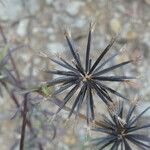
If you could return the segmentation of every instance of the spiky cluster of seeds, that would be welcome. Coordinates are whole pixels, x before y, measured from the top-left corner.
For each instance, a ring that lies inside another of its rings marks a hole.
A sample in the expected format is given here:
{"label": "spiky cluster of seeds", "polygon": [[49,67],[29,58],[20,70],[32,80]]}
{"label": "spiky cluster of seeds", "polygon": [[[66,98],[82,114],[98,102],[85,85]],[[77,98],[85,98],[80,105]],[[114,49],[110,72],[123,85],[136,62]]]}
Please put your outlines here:
{"label": "spiky cluster of seeds", "polygon": [[[115,38],[111,40],[107,47],[103,50],[95,61],[91,59],[90,55],[91,43],[91,38],[94,24],[90,24],[90,28],[89,30],[86,51],[85,62],[85,66],[81,63],[81,59],[79,54],[73,44],[70,34],[67,32],[65,32],[65,36],[71,53],[73,57],[74,61],[72,64],[64,59],[60,57],[60,58],[56,60],[49,57],[50,60],[64,68],[61,70],[46,70],[47,73],[59,75],[60,77],[54,79],[46,82],[47,85],[54,85],[59,84],[60,88],[54,91],[53,95],[56,95],[68,89],[70,89],[66,95],[63,100],[63,105],[57,110],[56,114],[64,107],[73,96],[77,93],[77,95],[75,99],[68,117],[69,119],[73,113],[76,109],[76,116],[78,116],[81,108],[81,106],[84,100],[86,101],[86,116],[88,124],[95,119],[94,110],[94,104],[93,93],[95,92],[102,101],[109,107],[113,101],[111,97],[110,98],[110,93],[122,98],[128,101],[128,99],[117,91],[110,87],[105,84],[105,81],[114,82],[123,82],[127,81],[127,82],[131,79],[135,79],[134,77],[126,76],[111,76],[106,74],[118,68],[133,62],[133,60],[129,60],[106,68],[106,64],[115,58],[119,54],[115,54],[103,61],[105,55],[110,49],[115,42]],[[135,106],[131,106],[125,119],[123,122],[123,103],[121,103],[121,106],[119,105],[117,113],[109,113],[110,117],[109,120],[106,116],[103,121],[99,127],[96,127],[92,130],[103,132],[109,135],[105,137],[98,138],[91,141],[97,145],[98,145],[100,150],[106,147],[112,143],[111,150],[118,150],[121,146],[121,150],[126,149],[124,150],[129,150],[133,149],[129,146],[128,140],[130,141],[144,150],[146,150],[146,148],[150,148],[149,145],[143,142],[150,142],[148,137],[144,135],[140,134],[134,134],[133,132],[150,126],[149,124],[138,127],[135,125],[136,121],[140,118],[147,109],[134,119],[133,114],[134,109],[135,111]]]}
{"label": "spiky cluster of seeds", "polygon": [[136,108],[136,103],[130,105],[130,107],[125,116],[124,105],[123,107],[124,103],[120,101],[119,105],[115,106],[115,109],[117,106],[117,110],[115,111],[110,111],[110,108],[109,111],[109,117],[104,115],[103,116],[103,120],[100,122],[98,127],[95,126],[92,130],[100,133],[104,133],[106,135],[94,139],[90,142],[100,150],[104,149],[105,147],[110,146],[110,150],[130,150],[134,149],[130,145],[131,143],[135,145],[136,146],[135,148],[139,147],[140,149],[145,150],[149,150],[150,148],[150,137],[147,136],[140,133],[141,129],[149,128],[150,127],[150,123],[148,124],[143,125],[139,126],[138,123],[138,121],[143,114],[150,109],[150,106],[148,107],[138,115],[136,116],[135,117],[134,112]]}
{"label": "spiky cluster of seeds", "polygon": [[106,60],[101,63],[102,60],[107,52],[108,52],[115,41],[115,38],[111,40],[109,45],[103,50],[99,56],[95,61],[90,58],[91,38],[91,34],[93,30],[93,24],[91,24],[90,27],[88,37],[86,52],[85,63],[85,67],[82,65],[80,56],[76,49],[73,45],[70,34],[67,33],[69,32],[65,32],[65,36],[70,50],[74,60],[73,64],[71,64],[62,58],[59,59],[61,60],[55,60],[51,58],[50,58],[52,61],[66,69],[66,71],[62,70],[48,70],[46,71],[47,73],[60,75],[61,76],[57,78],[49,81],[46,83],[49,85],[61,84],[61,87],[52,94],[55,95],[60,93],[71,87],[71,89],[64,98],[62,107],[57,111],[57,113],[61,110],[76,92],[79,88],[80,89],[75,100],[74,101],[69,117],[71,116],[75,108],[76,108],[77,114],[78,115],[80,109],[84,99],[86,100],[87,108],[86,112],[87,116],[87,120],[94,120],[94,106],[93,95],[93,91],[97,92],[96,93],[104,103],[108,105],[112,100],[109,94],[110,93],[114,94],[124,99],[128,99],[112,88],[110,87],[101,82],[107,81],[114,82],[122,82],[130,80],[128,79],[133,79],[133,77],[125,76],[112,76],[104,75],[107,73],[113,71],[113,70],[128,64],[132,62],[132,60],[126,61],[116,65],[106,68],[104,68],[106,64],[112,60],[113,58],[117,56],[117,54],[114,55],[110,57]]}

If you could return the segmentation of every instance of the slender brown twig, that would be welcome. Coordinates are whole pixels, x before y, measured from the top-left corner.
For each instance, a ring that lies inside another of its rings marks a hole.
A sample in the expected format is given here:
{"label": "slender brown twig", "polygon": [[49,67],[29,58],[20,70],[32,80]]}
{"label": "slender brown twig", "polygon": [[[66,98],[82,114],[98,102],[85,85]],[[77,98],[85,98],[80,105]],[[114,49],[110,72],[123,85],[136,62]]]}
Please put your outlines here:
{"label": "slender brown twig", "polygon": [[21,131],[21,135],[20,146],[20,150],[23,150],[24,149],[24,145],[25,133],[27,121],[27,114],[28,110],[27,106],[28,100],[28,94],[25,94],[24,98],[24,102],[23,115],[22,126]]}
{"label": "slender brown twig", "polygon": [[[11,63],[13,67],[14,73],[15,71],[16,78],[14,78],[16,83],[17,87],[21,89],[25,89],[24,88],[21,83],[21,79],[19,74],[18,69],[12,56],[12,52],[11,54],[12,49],[10,48],[8,48],[8,52],[7,57],[8,55],[11,61]],[[28,113],[23,110],[21,110],[21,115],[23,118],[22,130],[21,134],[25,134],[25,129],[26,125],[27,125],[31,133],[36,137],[37,135],[34,131],[34,129],[30,120],[26,118],[26,113]],[[12,99],[17,107],[18,108],[22,107],[21,106],[13,90],[9,90],[9,87],[8,89],[7,84],[3,83],[4,86],[9,95]],[[3,29],[1,25],[0,26],[0,33],[2,37],[4,44],[8,45],[6,44],[8,44],[7,36],[6,38],[4,31],[3,33]],[[22,135],[21,141],[20,142],[20,146],[22,150],[23,146],[25,135]],[[26,102],[27,104],[26,96],[29,94],[25,94],[23,97],[24,101],[24,109],[27,109],[25,108],[26,106]],[[39,140],[37,143],[38,143],[39,150],[43,150],[42,144]],[[14,49],[14,50],[20,48],[24,46],[19,46],[15,48]]]}
{"label": "slender brown twig", "polygon": [[28,94],[29,93],[25,94],[24,99],[24,103],[23,116],[22,126],[21,133],[20,147],[20,150],[23,150],[24,148],[24,142],[25,136],[25,132],[27,121],[27,113],[28,111],[27,106],[28,98]]}

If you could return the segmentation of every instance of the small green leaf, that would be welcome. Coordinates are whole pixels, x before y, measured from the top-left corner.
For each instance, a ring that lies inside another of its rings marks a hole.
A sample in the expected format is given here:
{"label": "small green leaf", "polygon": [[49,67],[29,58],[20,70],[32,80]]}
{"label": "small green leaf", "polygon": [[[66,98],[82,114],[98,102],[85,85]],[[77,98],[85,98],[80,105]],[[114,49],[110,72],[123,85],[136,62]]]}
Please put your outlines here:
{"label": "small green leaf", "polygon": [[41,88],[41,91],[43,95],[47,97],[50,96],[51,92],[48,86],[47,85],[43,85]]}
{"label": "small green leaf", "polygon": [[4,48],[0,50],[0,62],[6,55],[7,51],[9,47],[9,45],[5,45],[5,47]]}
{"label": "small green leaf", "polygon": [[5,77],[6,76],[0,75],[0,80],[3,80]]}

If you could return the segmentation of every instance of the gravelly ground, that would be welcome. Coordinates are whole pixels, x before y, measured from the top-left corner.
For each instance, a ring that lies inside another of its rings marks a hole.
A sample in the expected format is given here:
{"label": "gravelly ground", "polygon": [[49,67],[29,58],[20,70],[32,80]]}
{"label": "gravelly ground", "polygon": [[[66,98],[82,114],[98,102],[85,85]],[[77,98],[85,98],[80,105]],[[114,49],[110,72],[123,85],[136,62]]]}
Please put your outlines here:
{"label": "gravelly ground", "polygon": [[[122,71],[139,76],[139,83],[138,83],[129,89],[132,89],[131,97],[134,97],[135,93],[138,93],[142,100],[140,109],[150,104],[149,98],[150,96],[150,80],[149,76],[150,72],[149,66],[150,60],[150,1],[148,0],[84,0],[82,1],[76,0],[19,0],[0,0],[0,23],[9,41],[10,45],[28,45],[28,48],[23,48],[18,51],[15,56],[15,59],[20,72],[23,76],[27,76],[32,63],[35,66],[33,70],[33,75],[39,77],[39,79],[43,79],[39,73],[41,68],[45,68],[47,64],[51,65],[37,56],[40,51],[48,51],[53,57],[57,57],[58,54],[62,55],[66,54],[68,60],[70,59],[70,55],[67,50],[68,48],[64,39],[63,32],[66,27],[72,28],[72,36],[78,46],[79,51],[83,57],[84,56],[84,52],[89,23],[92,20],[96,21],[96,25],[93,37],[93,43],[92,48],[93,50],[92,57],[96,57],[100,49],[103,49],[108,43],[111,38],[117,34],[119,34],[118,40],[112,49],[112,51],[119,51],[123,46],[127,53],[119,57],[116,61],[118,62],[129,58],[133,58],[139,56],[142,58],[138,64],[134,64],[127,69],[128,71],[124,70]],[[45,149],[60,150],[78,149],[79,150],[85,149],[83,145],[85,130],[80,128],[83,126],[83,121],[76,130],[74,135],[73,129],[67,130],[67,128],[61,127],[58,122],[57,124],[60,128],[59,134],[63,137],[56,137],[57,139],[51,144],[45,145]],[[1,150],[8,150],[13,143],[13,139],[19,139],[20,137],[15,127],[16,123],[16,120],[9,121],[2,118],[2,122],[0,122],[0,140]],[[0,110],[2,117],[5,113],[7,118],[6,112],[14,107],[13,103],[8,100],[8,96],[6,94],[5,99],[0,98]],[[148,112],[145,117],[150,117],[150,112]],[[60,114],[66,114],[65,111]],[[130,90],[128,90],[127,95],[129,94]],[[69,125],[73,123],[70,122]]]}

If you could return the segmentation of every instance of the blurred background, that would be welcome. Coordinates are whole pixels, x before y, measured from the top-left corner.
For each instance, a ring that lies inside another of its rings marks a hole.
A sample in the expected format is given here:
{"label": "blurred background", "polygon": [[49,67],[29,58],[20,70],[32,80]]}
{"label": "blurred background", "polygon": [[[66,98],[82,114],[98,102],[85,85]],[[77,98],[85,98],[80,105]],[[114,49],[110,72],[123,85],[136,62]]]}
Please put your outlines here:
{"label": "blurred background", "polygon": [[[118,38],[110,53],[123,50],[123,54],[118,57],[113,63],[119,62],[130,59],[135,59],[139,56],[141,60],[119,71],[119,72],[133,75],[138,77],[138,82],[127,85],[111,85],[126,93],[124,94],[132,99],[137,95],[139,96],[141,101],[137,111],[140,112],[150,104],[150,65],[150,0],[0,0],[0,28],[1,32],[0,37],[0,52],[9,47],[9,49],[17,49],[12,55],[20,76],[24,86],[28,89],[38,86],[38,82],[53,78],[54,77],[43,74],[41,70],[47,68],[55,68],[57,67],[48,60],[39,57],[39,52],[46,52],[57,60],[58,54],[71,60],[70,56],[63,32],[66,27],[71,29],[73,39],[78,48],[78,50],[83,58],[84,59],[89,24],[92,20],[96,22],[95,30],[93,34],[91,57],[96,58],[100,51],[106,47],[112,37],[118,34]],[[46,101],[39,102],[35,94],[30,105],[31,110],[28,115],[31,120],[36,136],[31,134],[29,129],[27,128],[25,143],[25,149],[30,150],[35,150],[40,149],[39,140],[44,150],[78,150],[91,149],[83,145],[87,139],[86,122],[83,120],[79,120],[77,125],[74,127],[74,119],[68,121],[66,125],[65,121],[68,113],[67,111],[61,111],[61,112],[54,122],[54,126],[48,126],[48,118],[44,116],[41,110],[45,110],[47,113],[55,112],[57,108],[54,104]],[[22,97],[18,94],[16,94],[20,105],[18,108],[4,87],[2,87],[3,96],[0,96],[0,140],[1,150],[18,150],[20,136],[21,120],[20,114],[18,110],[21,109]],[[103,104],[99,104],[101,109],[97,109],[97,116],[105,111]],[[143,119],[146,120],[150,117],[150,111],[145,114]],[[11,70],[12,62],[7,62],[11,64],[8,68]]]}

